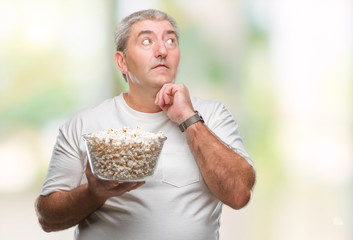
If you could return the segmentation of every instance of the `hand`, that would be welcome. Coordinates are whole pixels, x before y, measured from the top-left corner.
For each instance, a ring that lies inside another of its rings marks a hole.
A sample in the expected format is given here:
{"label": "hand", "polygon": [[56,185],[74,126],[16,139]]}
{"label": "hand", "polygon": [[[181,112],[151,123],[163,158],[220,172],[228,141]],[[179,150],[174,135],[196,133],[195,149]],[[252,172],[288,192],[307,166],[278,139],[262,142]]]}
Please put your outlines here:
{"label": "hand", "polygon": [[146,182],[126,182],[122,183],[122,182],[109,181],[101,180],[95,177],[92,172],[90,166],[90,165],[87,161],[86,170],[86,175],[88,183],[88,190],[94,197],[100,201],[104,201],[111,197],[118,196],[135,189],[139,187],[145,183]]}
{"label": "hand", "polygon": [[167,115],[173,122],[180,124],[187,119],[195,114],[194,108],[193,108],[188,90],[184,84],[179,84],[169,83],[164,85],[156,95],[155,104],[159,106]]}

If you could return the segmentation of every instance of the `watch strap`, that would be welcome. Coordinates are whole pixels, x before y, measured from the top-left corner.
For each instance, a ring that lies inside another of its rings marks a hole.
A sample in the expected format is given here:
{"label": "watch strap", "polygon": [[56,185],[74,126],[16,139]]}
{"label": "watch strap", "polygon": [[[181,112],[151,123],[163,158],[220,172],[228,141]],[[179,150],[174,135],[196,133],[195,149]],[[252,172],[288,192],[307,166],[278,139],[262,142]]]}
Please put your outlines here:
{"label": "watch strap", "polygon": [[192,116],[183,122],[179,125],[179,130],[180,128],[181,132],[184,132],[188,127],[197,122],[200,121],[203,123],[204,123],[204,121],[202,117],[198,112],[199,111],[195,111],[195,115]]}

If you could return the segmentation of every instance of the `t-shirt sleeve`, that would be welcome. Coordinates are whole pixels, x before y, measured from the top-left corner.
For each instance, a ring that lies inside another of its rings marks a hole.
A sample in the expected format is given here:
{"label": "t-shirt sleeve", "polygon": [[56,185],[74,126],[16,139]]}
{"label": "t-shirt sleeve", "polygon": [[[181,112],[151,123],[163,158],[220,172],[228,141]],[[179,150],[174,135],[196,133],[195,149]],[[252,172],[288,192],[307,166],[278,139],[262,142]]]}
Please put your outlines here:
{"label": "t-shirt sleeve", "polygon": [[246,160],[253,167],[253,162],[251,158],[245,149],[242,138],[241,138],[238,127],[238,123],[237,123],[228,109],[221,103],[216,102],[213,110],[209,116],[209,118],[206,123],[210,130],[222,141],[230,148]]}
{"label": "t-shirt sleeve", "polygon": [[84,166],[85,157],[80,146],[81,142],[80,125],[78,119],[72,119],[59,128],[59,133],[56,140],[46,177],[40,195],[48,195],[53,192],[64,190],[69,191],[79,186],[84,176]]}

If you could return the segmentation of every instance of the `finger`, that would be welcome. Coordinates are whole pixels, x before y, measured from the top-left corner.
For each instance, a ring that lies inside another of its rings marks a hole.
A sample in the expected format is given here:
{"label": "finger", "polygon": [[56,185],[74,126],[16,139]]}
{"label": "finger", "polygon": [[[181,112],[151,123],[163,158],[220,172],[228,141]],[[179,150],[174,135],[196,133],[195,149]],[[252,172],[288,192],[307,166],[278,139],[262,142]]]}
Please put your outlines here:
{"label": "finger", "polygon": [[161,106],[159,107],[163,107],[165,103],[163,97],[165,92],[168,85],[169,84],[164,84],[157,94],[156,99],[156,105]]}
{"label": "finger", "polygon": [[125,182],[121,183],[117,186],[115,188],[116,191],[126,192],[128,191],[136,185],[136,183],[134,182]]}
{"label": "finger", "polygon": [[164,104],[165,103],[167,105],[171,105],[172,103],[173,91],[173,87],[171,86],[167,88],[163,95]]}
{"label": "finger", "polygon": [[172,105],[173,104],[173,100],[174,94],[176,90],[176,85],[174,84],[169,84],[165,86],[162,97],[163,99],[164,104],[168,105]]}
{"label": "finger", "polygon": [[85,171],[87,178],[90,177],[94,176],[93,175],[89,162],[87,161],[86,167]]}
{"label": "finger", "polygon": [[86,166],[86,172],[87,170],[91,171],[90,165],[88,160],[87,159]]}
{"label": "finger", "polygon": [[117,187],[122,184],[121,182],[113,181],[108,181],[97,179],[100,181],[104,184],[106,185],[104,186],[108,189],[112,189]]}
{"label": "finger", "polygon": [[144,182],[137,182],[132,185],[131,184],[131,188],[127,191],[129,192],[138,188],[144,184],[146,183]]}
{"label": "finger", "polygon": [[129,192],[139,187],[145,183],[146,182],[125,182],[127,183],[122,183],[120,186],[116,187],[116,191],[120,192],[119,193],[119,194],[123,194],[124,193]]}
{"label": "finger", "polygon": [[145,182],[138,182],[134,185],[136,186],[133,186],[131,190],[134,190],[145,184]]}

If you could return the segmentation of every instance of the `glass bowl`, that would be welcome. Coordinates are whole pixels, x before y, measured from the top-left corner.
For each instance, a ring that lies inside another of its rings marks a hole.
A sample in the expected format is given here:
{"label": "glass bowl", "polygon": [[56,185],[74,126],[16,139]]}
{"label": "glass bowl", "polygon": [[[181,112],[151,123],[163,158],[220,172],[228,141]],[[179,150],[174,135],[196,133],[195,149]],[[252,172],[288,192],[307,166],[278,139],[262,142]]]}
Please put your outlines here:
{"label": "glass bowl", "polygon": [[[88,159],[92,172],[97,178],[108,181],[131,182],[145,181],[149,177],[153,175],[157,166],[158,160],[165,141],[167,139],[166,136],[149,133],[150,138],[145,136],[142,138],[135,136],[124,139],[124,137],[118,137],[112,134],[107,134],[107,137],[97,137],[96,132],[82,135],[86,147]],[[113,129],[107,131],[113,132]]]}

